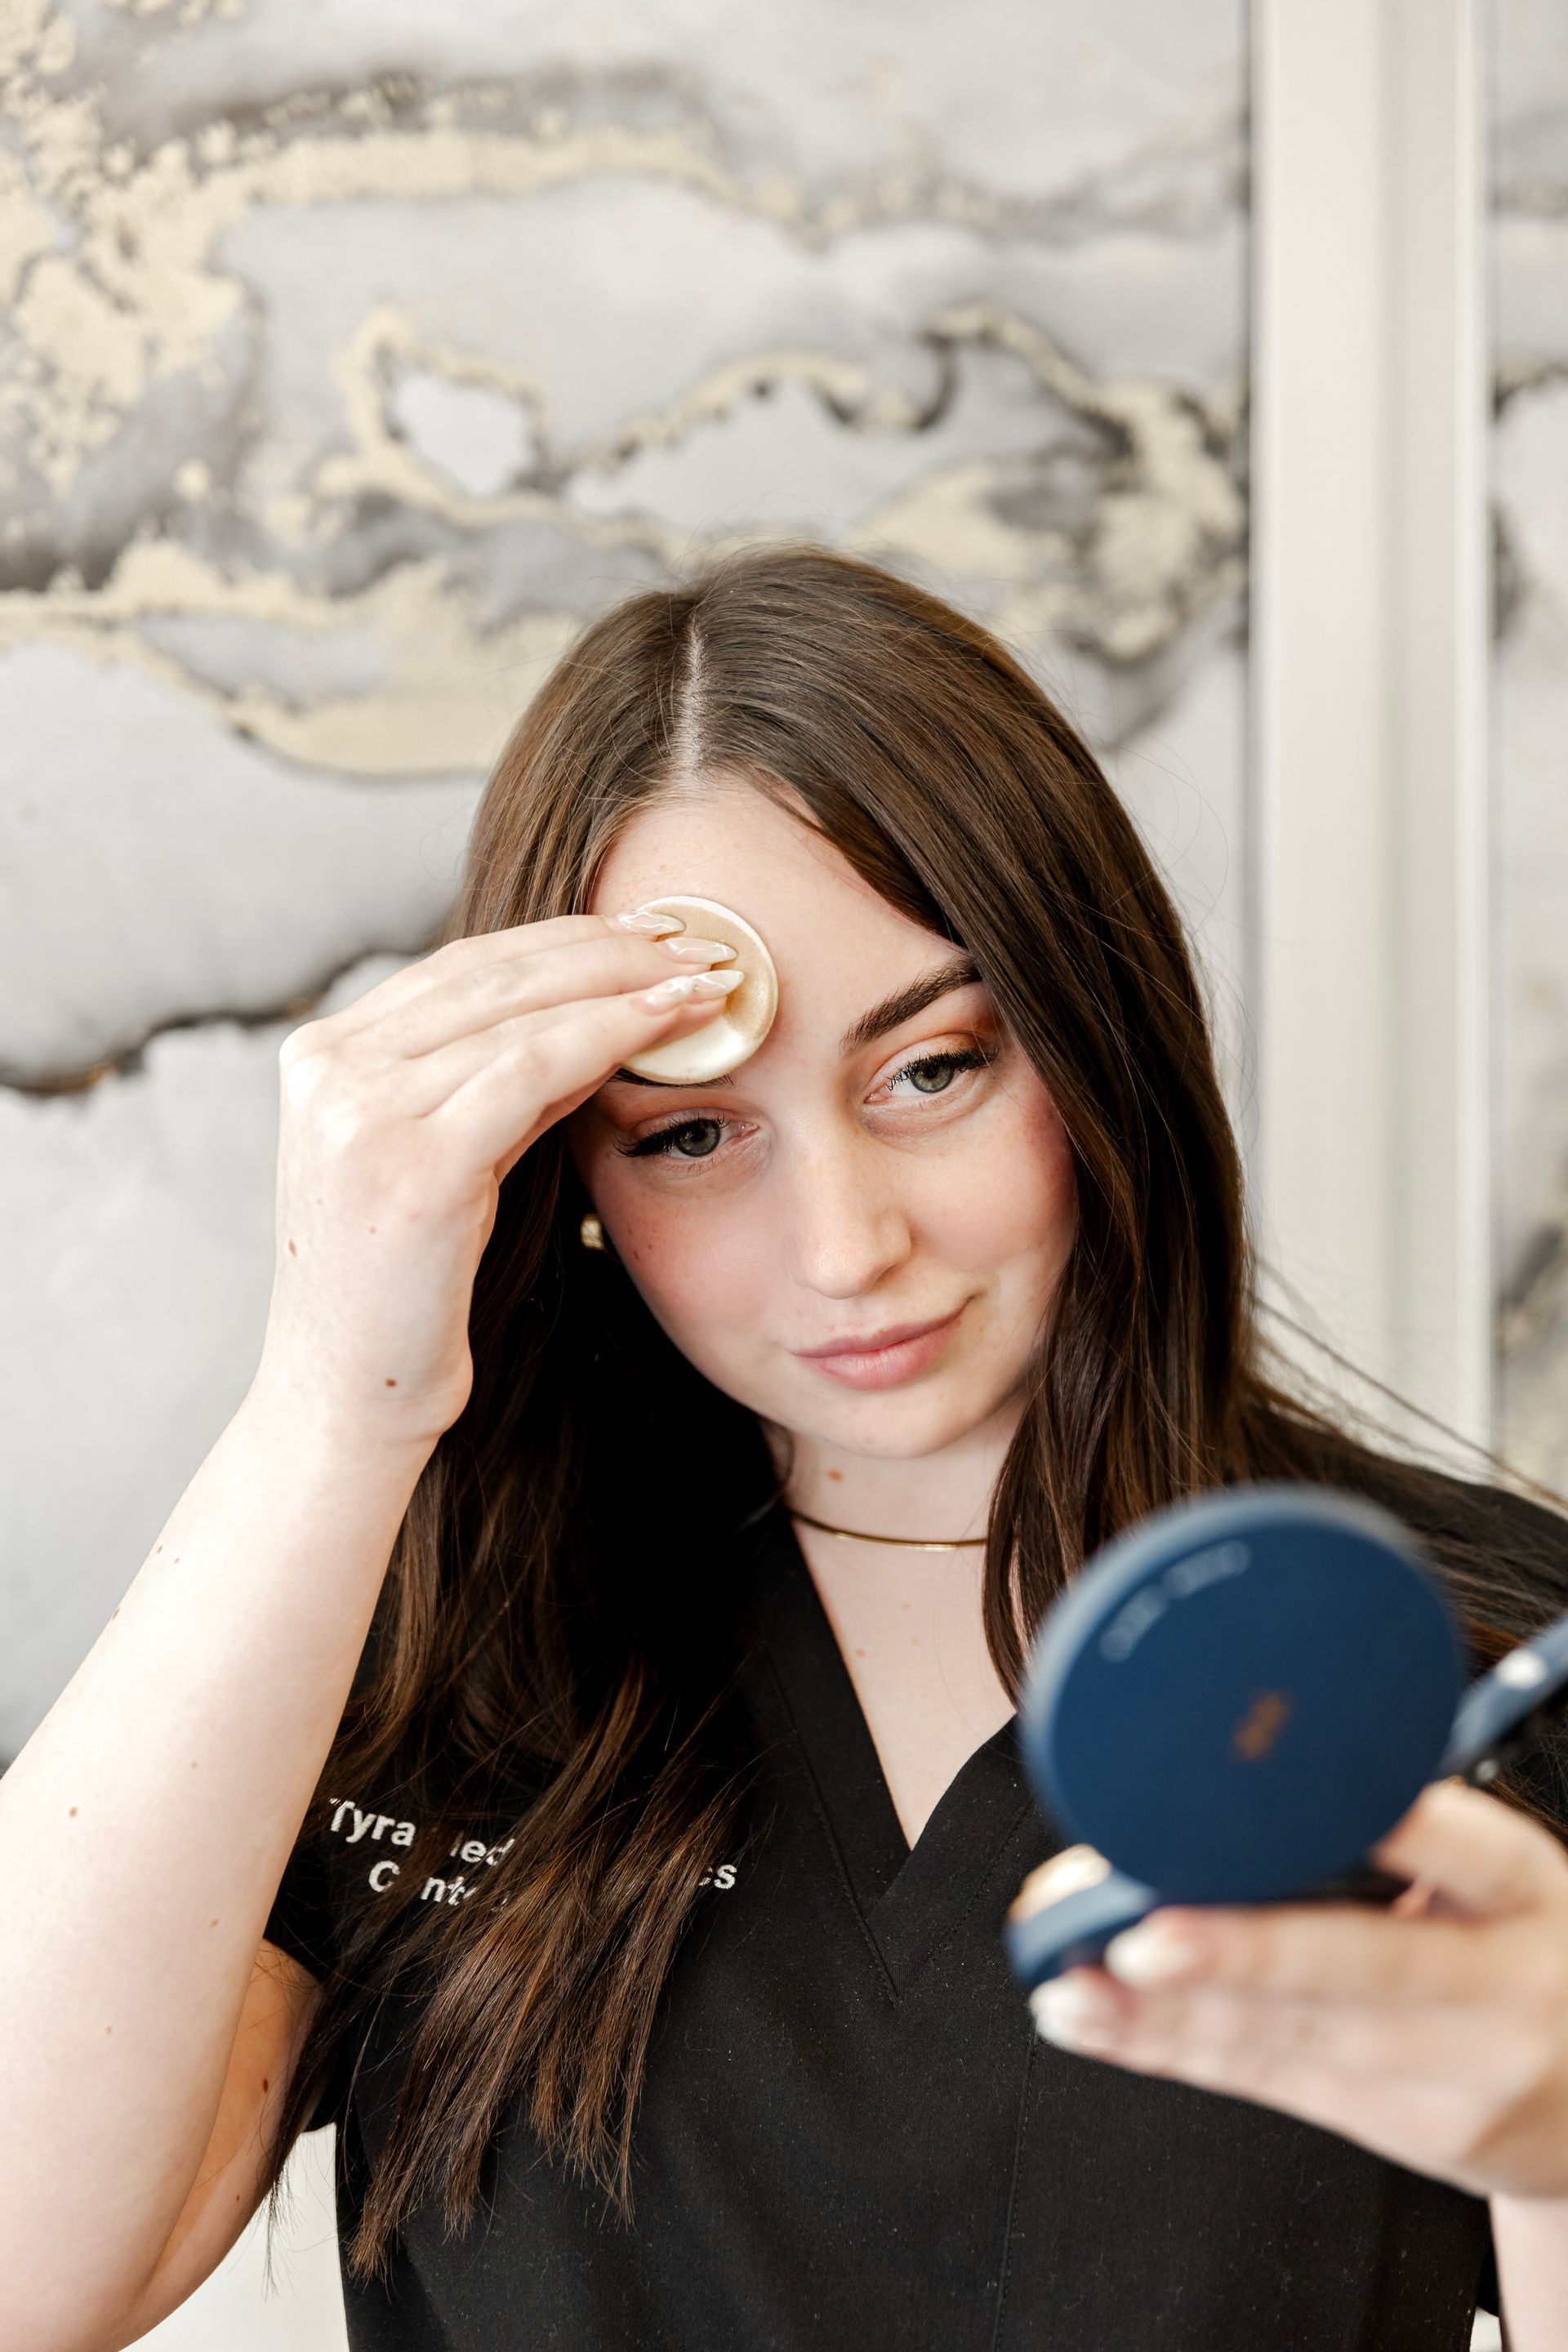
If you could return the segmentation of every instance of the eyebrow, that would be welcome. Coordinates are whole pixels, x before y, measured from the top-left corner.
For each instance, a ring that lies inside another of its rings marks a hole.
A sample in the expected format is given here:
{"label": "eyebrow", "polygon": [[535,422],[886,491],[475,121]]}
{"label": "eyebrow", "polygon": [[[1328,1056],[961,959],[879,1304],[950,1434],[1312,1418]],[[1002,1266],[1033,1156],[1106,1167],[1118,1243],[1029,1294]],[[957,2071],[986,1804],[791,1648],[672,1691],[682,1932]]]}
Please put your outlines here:
{"label": "eyebrow", "polygon": [[872,1043],[923,1012],[947,993],[979,982],[981,975],[973,961],[966,956],[933,970],[875,1005],[847,1030],[840,1042],[840,1053],[847,1055]]}
{"label": "eyebrow", "polygon": [[[979,982],[981,976],[973,960],[965,956],[931,971],[880,1002],[862,1015],[840,1039],[840,1054],[848,1056],[919,1015],[947,993]],[[613,1073],[613,1082],[651,1087],[679,1086],[681,1082],[653,1079],[622,1067]],[[733,1084],[732,1076],[728,1076],[701,1082],[703,1089]]]}

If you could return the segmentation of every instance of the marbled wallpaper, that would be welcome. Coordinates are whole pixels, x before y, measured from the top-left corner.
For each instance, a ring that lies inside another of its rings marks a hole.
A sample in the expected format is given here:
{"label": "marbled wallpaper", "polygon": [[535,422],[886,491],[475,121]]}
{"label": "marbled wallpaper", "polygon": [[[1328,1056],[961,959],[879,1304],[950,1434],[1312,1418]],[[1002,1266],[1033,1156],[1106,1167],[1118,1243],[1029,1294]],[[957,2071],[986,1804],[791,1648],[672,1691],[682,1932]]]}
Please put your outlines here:
{"label": "marbled wallpaper", "polygon": [[1492,208],[1489,252],[1497,410],[1493,456],[1497,569],[1492,719],[1497,994],[1493,1024],[1498,1286],[1498,1443],[1510,1460],[1568,1492],[1568,12],[1559,0],[1496,0],[1491,15]]}
{"label": "marbled wallpaper", "polygon": [[1233,1043],[1239,935],[1246,267],[1244,15],[1237,0],[804,0],[745,10],[713,0],[11,0],[0,15],[0,1129],[8,1538],[0,1572],[0,1753],[20,1742],[71,1672],[249,1377],[268,1288],[277,1043],[291,1019],[354,992],[427,940],[447,900],[479,782],[520,707],[584,617],[709,549],[774,534],[815,535],[907,569],[994,624],[1085,724],[1185,897]]}

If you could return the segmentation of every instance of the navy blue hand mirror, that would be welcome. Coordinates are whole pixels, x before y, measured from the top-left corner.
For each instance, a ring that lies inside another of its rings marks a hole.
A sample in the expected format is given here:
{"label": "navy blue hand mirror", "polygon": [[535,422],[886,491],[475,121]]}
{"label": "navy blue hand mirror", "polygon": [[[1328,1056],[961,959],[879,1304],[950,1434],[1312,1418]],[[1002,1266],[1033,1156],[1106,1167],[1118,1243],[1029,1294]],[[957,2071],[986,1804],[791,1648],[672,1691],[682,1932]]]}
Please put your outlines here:
{"label": "navy blue hand mirror", "polygon": [[1364,1857],[1432,1779],[1451,1773],[1488,1780],[1568,1693],[1568,1617],[1507,1657],[1466,1694],[1462,1644],[1440,1589],[1408,1529],[1372,1504],[1320,1488],[1259,1486],[1233,1487],[1160,1512],[1109,1546],[1082,1570],[1043,1622],[1033,1649],[1020,1713],[1020,1749],[1033,1792],[1065,1840],[1094,1846],[1111,1866],[1103,1880],[1005,1928],[1013,1970],[1027,1987],[1100,1953],[1111,1937],[1163,1901],[1247,1903],[1334,1893],[1388,1897],[1397,1884],[1364,1868]]}

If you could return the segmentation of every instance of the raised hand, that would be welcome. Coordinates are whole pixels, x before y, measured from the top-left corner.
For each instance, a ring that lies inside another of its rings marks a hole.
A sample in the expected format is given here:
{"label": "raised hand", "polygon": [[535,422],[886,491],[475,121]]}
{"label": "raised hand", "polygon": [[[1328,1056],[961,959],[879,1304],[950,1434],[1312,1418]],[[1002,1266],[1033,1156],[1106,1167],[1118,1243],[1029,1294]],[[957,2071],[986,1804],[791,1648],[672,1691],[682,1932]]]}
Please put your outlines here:
{"label": "raised hand", "polygon": [[476,1269],[495,1222],[501,1181],[541,1134],[580,1104],[634,1053],[700,1026],[741,982],[739,971],[712,970],[733,954],[719,942],[671,935],[680,928],[667,918],[636,910],[619,917],[571,917],[458,940],[399,972],[338,1013],[301,1025],[282,1044],[276,1278],[258,1387],[305,1399],[331,1423],[429,1445],[460,1413],[472,1384],[467,1327]]}

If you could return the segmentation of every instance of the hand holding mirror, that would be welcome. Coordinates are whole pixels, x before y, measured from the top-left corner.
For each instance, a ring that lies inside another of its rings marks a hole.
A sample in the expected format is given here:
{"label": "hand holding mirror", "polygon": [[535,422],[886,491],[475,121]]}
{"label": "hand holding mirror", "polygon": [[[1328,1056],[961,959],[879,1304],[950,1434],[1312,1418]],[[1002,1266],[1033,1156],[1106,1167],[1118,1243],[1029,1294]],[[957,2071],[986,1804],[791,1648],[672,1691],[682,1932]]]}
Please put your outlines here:
{"label": "hand holding mirror", "polygon": [[1568,1616],[1510,1654],[1466,1691],[1463,1648],[1442,1592],[1407,1528],[1372,1504],[1315,1487],[1240,1486],[1162,1511],[1116,1540],[1088,1564],[1043,1622],[1032,1653],[1019,1718],[1024,1767],[1040,1805],[1068,1842],[1094,1847],[1110,1866],[1100,1881],[1007,1922],[1004,1937],[1014,1971],[1027,1988],[1100,1955],[1112,1937],[1163,1902],[1239,1904],[1331,1896],[1387,1901],[1399,1885],[1363,1860],[1431,1780],[1458,1774],[1482,1786],[1534,1739],[1568,1696]]}

